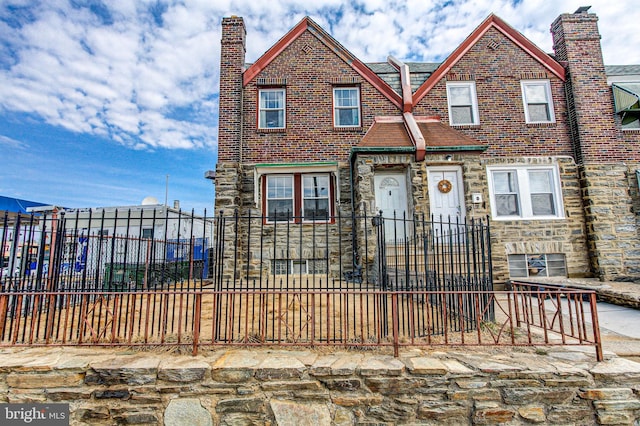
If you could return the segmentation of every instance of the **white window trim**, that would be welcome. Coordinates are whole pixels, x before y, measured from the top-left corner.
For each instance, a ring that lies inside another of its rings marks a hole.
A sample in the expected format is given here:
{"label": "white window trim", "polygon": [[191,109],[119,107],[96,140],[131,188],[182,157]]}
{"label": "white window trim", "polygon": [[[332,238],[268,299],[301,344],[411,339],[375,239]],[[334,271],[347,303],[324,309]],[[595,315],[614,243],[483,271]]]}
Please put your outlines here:
{"label": "white window trim", "polygon": [[[555,116],[553,98],[552,98],[550,82],[548,79],[540,79],[536,80],[521,80],[521,91],[526,123],[530,124],[543,123],[555,123]],[[538,85],[543,84],[545,88],[545,92],[547,100],[547,104],[549,109],[549,120],[541,121],[535,121],[531,120],[529,112],[529,104],[526,97],[525,87],[528,85],[532,85],[534,84]]]}
{"label": "white window trim", "polygon": [[[310,199],[326,199],[328,203],[329,212],[329,221],[331,216],[331,205],[332,201],[331,194],[331,183],[332,175],[329,173],[305,173],[301,175],[300,192],[300,198],[302,214],[302,221],[305,223],[326,223],[328,220],[326,219],[309,219],[305,217],[304,210],[305,212],[304,205],[305,200]],[[322,197],[314,198],[315,197],[307,198],[304,196],[305,186],[304,182],[306,177],[314,177],[312,176],[323,177],[328,177],[328,193],[326,197]]]}
{"label": "white window trim", "polygon": [[[527,220],[556,220],[565,219],[565,214],[563,202],[559,171],[557,165],[549,165],[547,166],[487,166],[487,174],[490,198],[492,219],[498,221]],[[556,215],[533,215],[532,212],[530,192],[528,182],[528,172],[532,170],[547,170],[552,172],[552,181]],[[518,197],[521,215],[498,215],[496,209],[496,205],[494,189],[493,174],[496,171],[514,171],[517,173]]]}
{"label": "white window trim", "polygon": [[[259,89],[258,94],[258,129],[286,129],[286,92],[285,88],[271,88],[269,89]],[[262,111],[279,111],[281,108],[261,108],[261,103],[262,94],[267,92],[281,92],[283,96],[283,106],[281,109],[283,112],[283,122],[281,127],[261,127],[261,115]]]}
{"label": "white window trim", "polygon": [[[291,179],[292,194],[291,198],[274,198],[271,200],[291,200],[292,209],[295,209],[295,201],[296,197],[295,190],[295,180],[294,175],[290,174],[272,174],[270,175],[266,175],[265,189],[268,192],[270,178],[281,178],[286,177]],[[296,215],[296,211],[290,211],[292,219],[288,221],[282,220],[283,221],[273,220],[269,220],[269,203],[270,199],[265,193],[265,211],[264,213],[268,223],[282,222],[284,223],[289,222],[293,222]]]}
{"label": "white window trim", "polygon": [[[333,88],[333,115],[334,127],[339,128],[356,128],[361,127],[361,123],[362,119],[361,114],[361,106],[360,91],[359,87],[355,86],[339,86]],[[356,90],[357,94],[357,106],[341,107],[336,106],[336,90],[344,90],[349,89]],[[358,113],[358,125],[343,125],[337,123],[337,113],[336,113],[338,109],[351,109],[356,108]]]}
{"label": "white window trim", "polygon": [[[446,85],[447,94],[447,98],[449,117],[449,122],[451,126],[458,126],[479,125],[480,123],[477,100],[476,86],[475,81],[466,81],[462,82],[447,82]],[[452,105],[450,99],[451,101],[450,88],[453,87],[470,87],[471,98],[472,104],[471,103],[473,119],[471,123],[454,123],[453,121],[452,106],[458,106],[456,105]]]}

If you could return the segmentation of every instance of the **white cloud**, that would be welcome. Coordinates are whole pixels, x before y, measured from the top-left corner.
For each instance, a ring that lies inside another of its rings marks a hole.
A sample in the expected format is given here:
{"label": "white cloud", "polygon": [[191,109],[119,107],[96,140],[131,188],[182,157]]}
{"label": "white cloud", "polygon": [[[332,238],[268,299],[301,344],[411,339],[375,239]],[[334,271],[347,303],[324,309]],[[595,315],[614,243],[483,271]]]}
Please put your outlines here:
{"label": "white cloud", "polygon": [[[247,60],[253,62],[307,14],[363,61],[384,61],[389,54],[412,61],[441,61],[493,11],[547,52],[551,51],[550,23],[561,13],[572,13],[583,1],[550,2],[545,0],[453,0],[449,1],[421,0],[392,1],[384,0],[360,0],[354,3],[338,0],[273,0],[269,2],[250,0],[193,0],[161,2],[120,0],[104,2],[101,14],[84,7],[75,7],[65,0],[50,0],[37,2],[6,0],[0,9],[0,110],[33,113],[52,125],[91,135],[105,136],[132,147],[195,148],[215,144],[221,17],[235,14],[244,17],[247,28]],[[606,64],[640,63],[640,49],[629,47],[640,45],[640,36],[636,28],[640,18],[640,10],[630,1],[591,0],[592,11],[598,15]]]}

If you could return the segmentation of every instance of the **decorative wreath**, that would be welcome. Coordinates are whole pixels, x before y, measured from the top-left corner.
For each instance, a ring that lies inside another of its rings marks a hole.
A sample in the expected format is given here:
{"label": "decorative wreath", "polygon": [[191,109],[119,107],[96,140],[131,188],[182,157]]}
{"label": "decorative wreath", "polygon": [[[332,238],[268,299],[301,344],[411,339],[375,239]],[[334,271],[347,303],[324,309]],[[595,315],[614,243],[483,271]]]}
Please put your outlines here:
{"label": "decorative wreath", "polygon": [[452,183],[449,181],[445,179],[439,181],[437,187],[438,185],[438,190],[443,193],[448,193],[451,191],[452,187]]}

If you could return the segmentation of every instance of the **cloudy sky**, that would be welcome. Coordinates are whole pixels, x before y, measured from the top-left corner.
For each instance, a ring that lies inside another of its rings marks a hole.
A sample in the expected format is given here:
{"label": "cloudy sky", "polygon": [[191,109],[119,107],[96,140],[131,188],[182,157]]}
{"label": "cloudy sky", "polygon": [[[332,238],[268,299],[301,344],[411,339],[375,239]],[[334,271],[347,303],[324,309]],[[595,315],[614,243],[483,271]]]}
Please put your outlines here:
{"label": "cloudy sky", "polygon": [[241,15],[247,27],[247,61],[253,62],[307,14],[364,62],[385,61],[389,54],[407,61],[441,62],[490,13],[497,14],[547,52],[551,52],[550,23],[561,13],[569,13],[588,3],[598,16],[606,65],[640,64],[640,11],[635,0],[567,0],[560,2],[544,0],[353,0],[185,0],[179,1],[147,0],[0,0],[0,195],[72,207],[138,205],[145,196],[154,196],[161,202],[179,199],[184,209],[211,210],[215,189],[203,176],[216,162],[220,27],[222,16]]}

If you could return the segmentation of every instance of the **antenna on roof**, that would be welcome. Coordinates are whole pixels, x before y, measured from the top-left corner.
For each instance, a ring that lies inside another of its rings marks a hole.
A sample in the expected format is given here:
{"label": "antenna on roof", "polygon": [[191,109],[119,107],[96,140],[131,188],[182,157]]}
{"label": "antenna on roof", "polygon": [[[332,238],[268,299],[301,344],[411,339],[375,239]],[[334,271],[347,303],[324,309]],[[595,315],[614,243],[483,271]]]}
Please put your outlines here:
{"label": "antenna on roof", "polygon": [[582,13],[586,13],[591,7],[592,6],[581,6],[574,12],[575,14]]}

